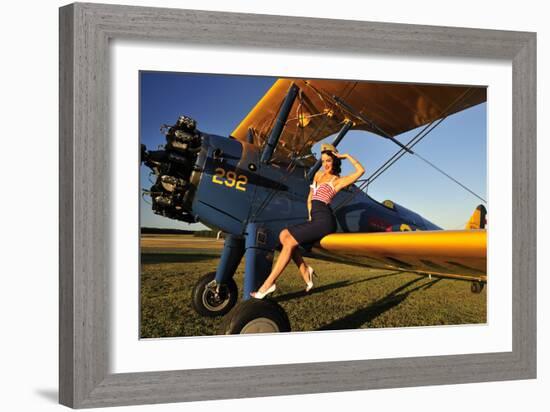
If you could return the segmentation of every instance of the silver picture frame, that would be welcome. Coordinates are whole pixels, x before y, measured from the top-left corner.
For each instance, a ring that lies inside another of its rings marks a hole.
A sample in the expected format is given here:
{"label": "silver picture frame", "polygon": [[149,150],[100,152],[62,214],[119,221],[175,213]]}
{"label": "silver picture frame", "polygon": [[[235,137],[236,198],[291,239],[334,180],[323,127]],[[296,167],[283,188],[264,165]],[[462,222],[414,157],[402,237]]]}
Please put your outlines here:
{"label": "silver picture frame", "polygon": [[[95,4],[76,3],[60,8],[60,220],[59,401],[64,405],[77,408],[254,397],[524,379],[536,378],[536,33],[279,16]],[[320,51],[335,53],[377,53],[385,55],[411,55],[450,58],[471,58],[498,59],[512,63],[513,120],[513,163],[512,350],[508,352],[277,365],[113,374],[109,372],[110,357],[108,337],[109,280],[109,217],[107,213],[109,182],[109,43],[113,38],[214,46]]]}

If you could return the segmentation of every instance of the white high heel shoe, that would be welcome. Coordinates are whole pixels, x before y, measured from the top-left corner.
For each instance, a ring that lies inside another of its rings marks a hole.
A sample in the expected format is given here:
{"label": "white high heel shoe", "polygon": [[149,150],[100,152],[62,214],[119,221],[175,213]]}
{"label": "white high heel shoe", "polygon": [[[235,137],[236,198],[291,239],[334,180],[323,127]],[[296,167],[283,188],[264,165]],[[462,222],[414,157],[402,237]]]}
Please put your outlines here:
{"label": "white high heel shoe", "polygon": [[306,283],[306,287],[305,291],[306,293],[310,291],[313,287],[313,276],[317,276],[314,270],[311,266],[308,266],[307,269],[309,273],[309,279]]}
{"label": "white high heel shoe", "polygon": [[260,292],[259,290],[255,292],[251,292],[250,295],[254,298],[258,299],[262,299],[269,294],[275,291],[276,289],[276,284],[271,284],[273,285],[264,292]]}

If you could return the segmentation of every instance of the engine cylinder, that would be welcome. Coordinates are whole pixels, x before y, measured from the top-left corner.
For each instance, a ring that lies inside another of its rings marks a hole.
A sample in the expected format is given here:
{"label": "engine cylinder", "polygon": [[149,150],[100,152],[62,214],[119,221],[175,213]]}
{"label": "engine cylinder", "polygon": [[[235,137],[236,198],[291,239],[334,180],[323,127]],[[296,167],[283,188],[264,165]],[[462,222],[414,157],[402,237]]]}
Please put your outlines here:
{"label": "engine cylinder", "polygon": [[143,144],[141,151],[141,161],[153,171],[157,178],[155,183],[147,193],[152,197],[152,208],[154,213],[174,219],[190,222],[194,222],[195,218],[191,215],[189,206],[194,191],[190,184],[188,183],[202,145],[201,133],[196,128],[196,120],[186,116],[180,116],[174,125],[165,125],[161,130],[165,132],[166,143],[163,150],[148,152]]}

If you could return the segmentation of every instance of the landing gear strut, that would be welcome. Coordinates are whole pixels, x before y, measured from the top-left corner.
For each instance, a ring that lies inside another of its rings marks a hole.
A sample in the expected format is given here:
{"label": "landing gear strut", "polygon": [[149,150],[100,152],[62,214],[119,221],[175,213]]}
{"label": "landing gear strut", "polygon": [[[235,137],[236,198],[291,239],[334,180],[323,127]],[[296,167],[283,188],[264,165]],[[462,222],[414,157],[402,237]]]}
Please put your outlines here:
{"label": "landing gear strut", "polygon": [[212,317],[216,317],[225,315],[233,308],[237,301],[238,289],[235,281],[231,278],[227,279],[225,283],[221,284],[217,284],[215,280],[216,272],[210,272],[205,275],[198,281],[193,290],[192,295],[192,304],[196,312],[203,316]]}
{"label": "landing gear strut", "polygon": [[484,283],[478,281],[474,281],[471,285],[471,292],[477,294],[481,293],[484,288]]}
{"label": "landing gear strut", "polygon": [[249,223],[246,228],[245,253],[246,264],[245,271],[245,278],[243,294],[243,300],[225,316],[220,329],[220,334],[278,333],[277,332],[290,332],[290,323],[284,309],[277,303],[268,299],[257,299],[251,298],[250,293],[258,289],[267,277],[271,270],[273,261],[273,255],[276,244],[276,237],[272,231],[268,231],[264,226],[256,223]]}

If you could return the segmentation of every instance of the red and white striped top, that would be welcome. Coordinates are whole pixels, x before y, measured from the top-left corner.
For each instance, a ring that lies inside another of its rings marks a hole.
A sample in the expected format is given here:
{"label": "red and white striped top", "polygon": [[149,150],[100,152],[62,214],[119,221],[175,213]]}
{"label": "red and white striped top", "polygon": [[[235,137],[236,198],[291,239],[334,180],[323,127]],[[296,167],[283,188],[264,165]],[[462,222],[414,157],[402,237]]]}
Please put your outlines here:
{"label": "red and white striped top", "polygon": [[313,190],[312,200],[319,200],[327,204],[331,202],[333,198],[336,194],[333,184],[333,182],[336,176],[331,179],[331,181],[322,183],[319,186],[315,181],[310,186]]}

